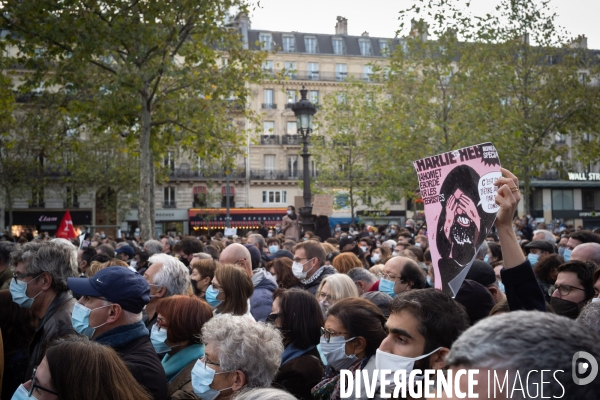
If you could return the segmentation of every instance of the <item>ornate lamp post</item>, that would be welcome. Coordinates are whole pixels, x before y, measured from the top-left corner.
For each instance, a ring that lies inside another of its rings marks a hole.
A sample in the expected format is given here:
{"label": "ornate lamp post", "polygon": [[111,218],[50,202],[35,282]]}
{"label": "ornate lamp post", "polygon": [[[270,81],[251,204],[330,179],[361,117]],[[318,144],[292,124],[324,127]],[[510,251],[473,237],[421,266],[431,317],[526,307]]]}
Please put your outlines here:
{"label": "ornate lamp post", "polygon": [[310,179],[309,161],[310,155],[308,151],[308,141],[309,135],[313,130],[313,116],[316,112],[316,107],[307,98],[307,91],[303,85],[300,91],[301,99],[291,107],[297,119],[297,131],[302,137],[303,150],[301,155],[303,159],[303,191],[304,207],[298,212],[302,218],[302,225],[305,232],[310,231],[314,231],[314,225],[312,217],[312,213]]}

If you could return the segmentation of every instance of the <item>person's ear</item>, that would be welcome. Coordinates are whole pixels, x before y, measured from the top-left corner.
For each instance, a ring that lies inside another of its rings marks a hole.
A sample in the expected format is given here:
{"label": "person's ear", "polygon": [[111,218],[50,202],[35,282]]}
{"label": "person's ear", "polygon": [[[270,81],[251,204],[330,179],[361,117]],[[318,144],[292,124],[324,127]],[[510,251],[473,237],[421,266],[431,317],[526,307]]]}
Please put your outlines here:
{"label": "person's ear", "polygon": [[496,286],[492,285],[491,284],[488,288],[489,291],[493,297],[496,302],[497,302],[497,298],[499,290]]}
{"label": "person's ear", "polygon": [[365,338],[359,336],[352,342],[354,346],[353,350],[353,354],[359,354],[365,351],[367,344]]}
{"label": "person's ear", "polygon": [[120,305],[116,304],[111,304],[109,308],[109,316],[107,320],[107,324],[113,323],[117,321],[123,312],[123,311]]}
{"label": "person's ear", "polygon": [[43,272],[40,280],[42,281],[42,290],[48,290],[50,289],[52,285],[53,279],[50,273],[46,272]]}
{"label": "person's ear", "polygon": [[157,290],[156,296],[159,297],[166,297],[167,293],[167,289],[163,286],[162,285],[158,291]]}
{"label": "person's ear", "polygon": [[429,363],[430,365],[430,369],[434,369],[441,370],[445,368],[446,364],[445,360],[450,350],[447,348],[443,347],[429,357],[430,361]]}
{"label": "person's ear", "polygon": [[206,277],[202,279],[201,282],[206,285],[210,285],[211,283],[211,279],[210,277]]}
{"label": "person's ear", "polygon": [[233,382],[231,384],[232,391],[236,392],[239,391],[246,385],[247,381],[245,374],[245,373],[240,370],[237,370],[232,373],[236,374],[234,376]]}

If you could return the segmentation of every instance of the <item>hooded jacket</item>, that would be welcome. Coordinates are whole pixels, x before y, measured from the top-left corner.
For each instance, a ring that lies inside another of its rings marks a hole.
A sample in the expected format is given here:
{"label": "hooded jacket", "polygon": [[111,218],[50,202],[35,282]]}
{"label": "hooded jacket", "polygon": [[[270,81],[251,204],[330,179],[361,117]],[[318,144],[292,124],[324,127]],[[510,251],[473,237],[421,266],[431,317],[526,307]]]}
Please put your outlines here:
{"label": "hooded jacket", "polygon": [[250,311],[252,315],[257,322],[264,322],[270,313],[273,301],[273,293],[278,287],[275,278],[269,272],[262,268],[258,268],[253,271],[252,281],[254,286],[254,291],[250,299]]}

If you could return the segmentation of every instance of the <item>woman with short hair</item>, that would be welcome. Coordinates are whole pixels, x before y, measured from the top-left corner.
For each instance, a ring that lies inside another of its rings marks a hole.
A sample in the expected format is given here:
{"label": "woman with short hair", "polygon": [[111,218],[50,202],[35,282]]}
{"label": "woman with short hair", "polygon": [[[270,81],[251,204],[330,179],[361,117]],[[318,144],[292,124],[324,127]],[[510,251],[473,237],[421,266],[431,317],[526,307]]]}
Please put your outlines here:
{"label": "woman with short hair", "polygon": [[212,259],[195,260],[191,265],[192,271],[190,275],[192,289],[194,294],[200,298],[205,300],[205,294],[208,287],[211,283],[217,268],[218,262]]}
{"label": "woman with short hair", "polygon": [[[346,298],[335,303],[329,310],[325,326],[322,330],[321,349],[328,362],[324,379],[312,389],[312,394],[315,399],[327,399],[336,400],[340,399],[340,370],[349,370],[354,377],[356,371],[368,371],[368,376],[372,376],[375,369],[375,354],[381,343],[387,336],[385,327],[386,319],[377,306],[364,298]],[[365,394],[364,385],[360,393]]]}
{"label": "woman with short hair", "polygon": [[104,346],[81,335],[71,335],[56,340],[50,344],[42,361],[33,371],[31,379],[19,387],[15,393],[13,399],[27,398],[73,400],[87,399],[108,400],[116,399],[125,400],[151,400],[152,398],[134,378],[126,365],[112,348]]}
{"label": "woman with short hair", "polygon": [[249,300],[253,293],[254,287],[251,279],[243,269],[230,264],[225,264],[216,269],[211,285],[206,289],[206,300],[211,307],[214,307],[214,315],[222,314],[245,315],[253,319],[250,313],[250,304]]}
{"label": "woman with short hair", "polygon": [[293,261],[286,257],[280,257],[282,258],[277,258],[271,261],[266,264],[266,269],[274,276],[279,287],[285,289],[297,288],[302,289],[302,285],[299,279],[295,277],[292,271],[292,267]]}
{"label": "woman with short hair", "polygon": [[372,251],[371,259],[371,263],[372,261],[373,265],[384,264],[391,258],[392,253],[390,249],[385,246],[381,246],[376,248]]}
{"label": "woman with short hair", "polygon": [[326,318],[328,309],[339,300],[350,297],[359,297],[358,290],[351,278],[344,274],[333,274],[324,278],[321,282],[316,293],[317,298],[324,316]]}
{"label": "woman with short hair", "polygon": [[335,257],[332,262],[333,267],[340,273],[345,274],[349,271],[354,268],[362,268],[363,266],[361,261],[354,253],[348,252],[344,252]]}
{"label": "woman with short hair", "polygon": [[312,399],[311,388],[321,381],[324,371],[317,346],[320,341],[320,330],[324,323],[324,319],[319,310],[319,304],[313,295],[304,290],[297,289],[275,291],[272,312],[266,320],[272,323],[282,332],[284,349],[282,356],[281,365],[273,382],[282,386],[299,399]]}
{"label": "woman with short hair", "polygon": [[191,370],[198,359],[204,355],[204,347],[200,335],[203,325],[214,316],[211,309],[206,302],[195,296],[176,295],[159,300],[157,304],[157,323],[152,327],[150,338],[155,349],[158,354],[166,353],[162,360],[162,364],[167,378],[169,396],[189,382]]}

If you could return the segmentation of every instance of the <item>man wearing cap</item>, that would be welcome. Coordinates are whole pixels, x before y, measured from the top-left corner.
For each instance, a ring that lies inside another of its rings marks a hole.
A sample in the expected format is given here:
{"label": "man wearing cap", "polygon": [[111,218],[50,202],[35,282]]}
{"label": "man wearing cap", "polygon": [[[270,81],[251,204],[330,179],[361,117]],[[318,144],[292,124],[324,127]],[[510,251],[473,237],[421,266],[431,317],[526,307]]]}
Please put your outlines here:
{"label": "man wearing cap", "polygon": [[68,278],[68,285],[71,290],[83,295],[73,309],[72,324],[77,332],[114,349],[125,363],[136,380],[149,391],[155,400],[167,398],[167,383],[164,370],[149,339],[149,334],[142,320],[142,310],[150,299],[150,287],[143,277],[127,268],[115,266],[103,269],[91,278]]}
{"label": "man wearing cap", "polygon": [[119,248],[115,250],[115,251],[117,258],[125,262],[129,265],[130,265],[135,255],[135,252],[133,248],[127,245]]}
{"label": "man wearing cap", "polygon": [[249,252],[252,265],[251,278],[254,286],[254,290],[250,300],[250,311],[255,320],[260,322],[264,322],[271,312],[271,308],[273,303],[273,293],[278,287],[275,277],[261,266],[261,253],[258,248],[250,244],[244,245]]}
{"label": "man wearing cap", "polygon": [[490,292],[496,304],[497,303],[507,298],[503,291],[503,288],[498,281],[493,267],[489,264],[480,260],[475,260],[471,266],[465,278],[476,282],[485,287]]}
{"label": "man wearing cap", "polygon": [[527,257],[530,262],[533,268],[540,258],[550,254],[554,253],[554,245],[546,240],[537,240],[529,243],[525,245],[525,248],[529,249],[529,253]]}

